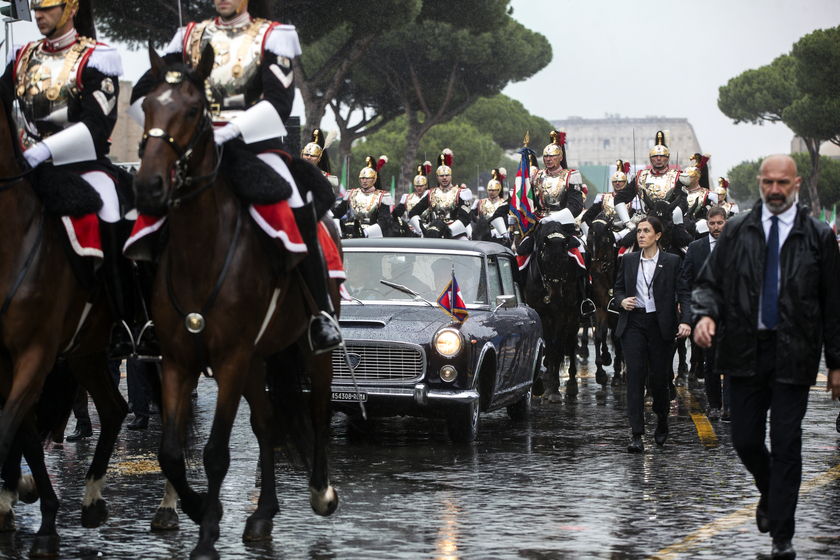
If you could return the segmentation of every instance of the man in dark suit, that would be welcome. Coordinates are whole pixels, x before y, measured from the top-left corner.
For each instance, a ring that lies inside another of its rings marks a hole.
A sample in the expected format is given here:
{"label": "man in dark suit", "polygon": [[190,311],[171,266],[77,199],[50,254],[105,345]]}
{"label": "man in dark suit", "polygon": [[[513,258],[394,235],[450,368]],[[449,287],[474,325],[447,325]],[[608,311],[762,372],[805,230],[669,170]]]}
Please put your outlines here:
{"label": "man in dark suit", "polygon": [[[774,155],[763,160],[758,177],[761,199],[750,212],[731,218],[695,284],[691,311],[696,322],[695,341],[707,349],[717,335],[716,363],[719,371],[730,378],[732,444],[744,465],[753,476],[761,497],[755,514],[758,530],[770,533],[773,540],[771,559],[793,559],[796,555],[792,540],[795,530],[795,512],[801,480],[802,421],[806,412],[811,385],[815,385],[823,347],[828,373],[827,387],[836,399],[840,392],[840,255],[836,240],[829,226],[810,216],[808,209],[795,203],[801,182],[794,160],[786,155]],[[769,409],[771,454],[764,442]]]}
{"label": "man in dark suit", "polygon": [[678,256],[659,250],[658,241],[662,234],[662,224],[656,217],[648,217],[639,222],[637,229],[637,240],[641,250],[626,255],[622,258],[615,285],[614,296],[621,308],[615,335],[620,336],[627,370],[627,405],[632,437],[628,452],[643,452],[645,380],[648,376],[650,391],[653,398],[653,409],[659,419],[654,437],[656,445],[663,446],[668,434],[667,416],[670,410],[668,379],[675,338],[679,336],[684,338],[690,334],[690,293],[680,270],[681,262]]}
{"label": "man in dark suit", "polygon": [[[689,246],[683,264],[683,274],[687,285],[691,289],[707,259],[713,250],[726,222],[727,212],[723,207],[713,205],[710,209],[705,223],[709,234],[693,242]],[[703,350],[704,356],[704,374],[706,392],[709,409],[708,418],[713,419],[721,418],[727,422],[729,416],[728,379],[724,381],[723,394],[723,399],[721,399],[721,382],[719,373],[714,368],[714,346],[711,348]],[[699,348],[694,347],[693,351]]]}

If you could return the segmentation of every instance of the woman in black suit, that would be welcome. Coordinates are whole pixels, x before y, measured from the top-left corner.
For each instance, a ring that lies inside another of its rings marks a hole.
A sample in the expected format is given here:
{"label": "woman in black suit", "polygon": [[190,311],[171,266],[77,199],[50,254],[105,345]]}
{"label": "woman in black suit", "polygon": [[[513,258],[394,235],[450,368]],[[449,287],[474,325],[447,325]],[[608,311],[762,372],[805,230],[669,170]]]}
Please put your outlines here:
{"label": "woman in black suit", "polygon": [[668,433],[667,419],[670,408],[668,381],[669,363],[672,359],[675,337],[683,338],[690,335],[690,292],[681,272],[681,258],[660,250],[658,243],[662,235],[662,223],[655,217],[648,217],[638,223],[637,240],[641,251],[623,255],[615,284],[614,295],[621,308],[615,335],[620,337],[626,365],[628,415],[633,435],[628,452],[642,452],[644,447],[641,437],[644,432],[644,400],[646,373],[649,374],[649,384],[658,421],[654,436],[657,445],[664,446]]}

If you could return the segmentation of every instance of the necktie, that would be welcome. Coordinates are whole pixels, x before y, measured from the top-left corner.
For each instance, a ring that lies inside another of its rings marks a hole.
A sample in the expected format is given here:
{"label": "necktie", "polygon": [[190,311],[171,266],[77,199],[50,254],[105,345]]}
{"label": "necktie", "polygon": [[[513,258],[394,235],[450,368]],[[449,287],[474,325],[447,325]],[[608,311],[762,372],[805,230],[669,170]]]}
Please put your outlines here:
{"label": "necktie", "polygon": [[764,279],[761,307],[762,319],[763,324],[769,329],[775,329],[778,319],[778,284],[779,262],[779,238],[778,217],[774,215],[771,219],[772,223],[767,243],[766,251],[766,259]]}

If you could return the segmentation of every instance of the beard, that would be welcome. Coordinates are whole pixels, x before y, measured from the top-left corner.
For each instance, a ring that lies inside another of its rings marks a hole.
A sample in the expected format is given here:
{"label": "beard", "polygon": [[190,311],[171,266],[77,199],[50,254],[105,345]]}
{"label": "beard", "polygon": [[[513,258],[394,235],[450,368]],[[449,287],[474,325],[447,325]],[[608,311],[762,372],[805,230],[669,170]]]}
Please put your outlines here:
{"label": "beard", "polygon": [[793,189],[788,197],[779,194],[775,194],[768,196],[765,195],[763,191],[760,191],[762,201],[773,214],[779,214],[787,210],[794,202],[796,198],[796,193]]}

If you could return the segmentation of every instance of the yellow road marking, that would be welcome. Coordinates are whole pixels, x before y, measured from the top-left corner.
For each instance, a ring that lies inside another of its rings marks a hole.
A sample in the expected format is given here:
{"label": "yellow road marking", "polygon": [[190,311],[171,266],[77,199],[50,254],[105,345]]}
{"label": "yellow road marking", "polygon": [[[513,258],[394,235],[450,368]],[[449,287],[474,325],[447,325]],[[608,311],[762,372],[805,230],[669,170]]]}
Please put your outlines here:
{"label": "yellow road marking", "polygon": [[677,389],[678,393],[687,407],[692,418],[696,426],[701,442],[707,447],[717,446],[718,442],[715,433],[707,417],[691,394],[687,387],[680,385]]}
{"label": "yellow road marking", "polygon": [[[651,560],[668,560],[676,558],[678,554],[687,552],[703,541],[707,540],[724,530],[731,529],[754,519],[758,500],[749,505],[712,523],[703,526],[677,543],[661,550],[648,558]],[[800,488],[800,496],[840,478],[840,464],[802,484]]]}

